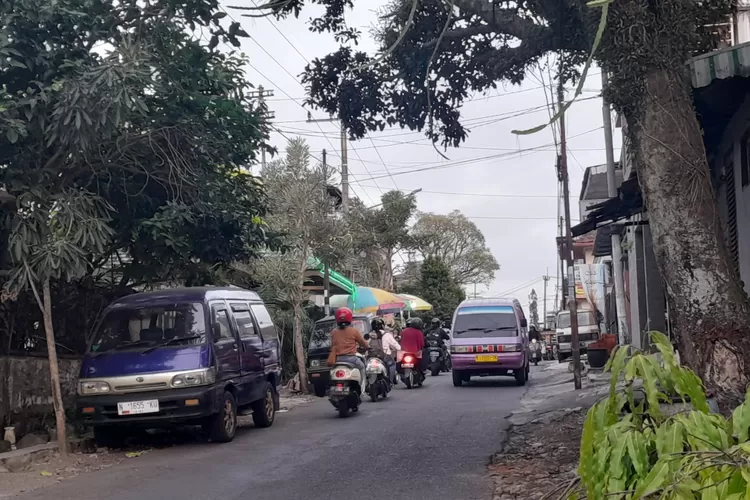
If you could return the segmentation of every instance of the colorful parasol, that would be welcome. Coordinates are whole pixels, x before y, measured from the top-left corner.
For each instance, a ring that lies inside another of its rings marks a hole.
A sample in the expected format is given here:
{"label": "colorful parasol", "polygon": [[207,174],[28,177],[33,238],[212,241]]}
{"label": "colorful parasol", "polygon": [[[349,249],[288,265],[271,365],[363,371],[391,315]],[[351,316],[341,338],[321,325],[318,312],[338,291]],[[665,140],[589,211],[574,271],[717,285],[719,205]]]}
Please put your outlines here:
{"label": "colorful parasol", "polygon": [[429,311],[433,309],[432,305],[424,300],[416,296],[408,294],[399,294],[397,295],[406,301],[408,310],[413,311]]}
{"label": "colorful parasol", "polygon": [[384,306],[389,309],[398,308],[407,308],[407,302],[402,298],[392,293],[381,289],[368,287],[357,287],[356,294],[352,295],[332,295],[330,299],[330,304],[333,309],[344,307],[350,307],[354,312],[363,313],[376,313]]}

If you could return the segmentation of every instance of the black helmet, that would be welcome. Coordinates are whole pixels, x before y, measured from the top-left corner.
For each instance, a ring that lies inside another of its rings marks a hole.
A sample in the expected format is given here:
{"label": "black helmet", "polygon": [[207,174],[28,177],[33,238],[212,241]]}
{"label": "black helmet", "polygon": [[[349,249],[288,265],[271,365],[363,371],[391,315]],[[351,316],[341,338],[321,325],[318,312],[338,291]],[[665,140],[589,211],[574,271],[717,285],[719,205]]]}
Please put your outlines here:
{"label": "black helmet", "polygon": [[408,327],[409,327],[421,330],[423,327],[423,322],[421,318],[415,317],[407,320],[406,325]]}
{"label": "black helmet", "polygon": [[437,317],[433,317],[431,321],[432,326],[440,326],[441,324],[441,320]]}
{"label": "black helmet", "polygon": [[371,324],[371,328],[374,330],[383,330],[385,327],[385,323],[383,319],[379,317],[377,317],[372,319]]}

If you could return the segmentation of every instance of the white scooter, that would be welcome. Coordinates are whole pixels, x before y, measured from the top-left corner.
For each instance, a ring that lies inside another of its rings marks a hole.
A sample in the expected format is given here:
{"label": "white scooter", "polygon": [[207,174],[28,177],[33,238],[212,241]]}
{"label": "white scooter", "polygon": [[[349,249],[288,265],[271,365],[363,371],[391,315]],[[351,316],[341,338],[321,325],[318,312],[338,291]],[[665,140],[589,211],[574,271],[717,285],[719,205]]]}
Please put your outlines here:
{"label": "white scooter", "polygon": [[[349,416],[350,412],[357,412],[361,403],[362,386],[363,382],[361,373],[357,367],[352,364],[343,362],[337,361],[332,368],[330,372],[331,384],[328,391],[329,400],[334,407],[338,410],[339,416],[343,418]],[[356,355],[365,362],[364,355],[357,353]]]}
{"label": "white scooter", "polygon": [[371,357],[367,360],[366,371],[367,378],[365,390],[370,396],[371,402],[377,402],[379,397],[386,398],[392,387],[392,384],[389,375],[388,369],[383,361],[376,357]]}

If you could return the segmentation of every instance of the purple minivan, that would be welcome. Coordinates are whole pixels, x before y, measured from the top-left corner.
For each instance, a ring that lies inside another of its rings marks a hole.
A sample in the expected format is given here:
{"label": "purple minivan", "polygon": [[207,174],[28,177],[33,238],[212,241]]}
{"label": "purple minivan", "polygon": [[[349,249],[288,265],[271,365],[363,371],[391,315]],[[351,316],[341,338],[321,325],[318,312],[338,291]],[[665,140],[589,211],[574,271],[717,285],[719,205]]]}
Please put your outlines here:
{"label": "purple minivan", "polygon": [[519,385],[524,385],[528,379],[529,371],[529,362],[527,322],[519,301],[514,299],[473,299],[463,301],[458,307],[454,315],[451,337],[451,355],[453,379],[454,386],[459,387],[473,376],[514,376]]}
{"label": "purple minivan", "polygon": [[213,441],[226,442],[234,438],[237,427],[237,416],[240,411],[250,411],[257,427],[269,427],[273,423],[279,404],[278,388],[281,380],[279,339],[270,315],[258,294],[238,288],[195,287],[163,290],[130,295],[117,300],[106,309],[89,343],[80,372],[77,406],[78,415],[85,424],[93,427],[96,440],[102,446],[118,446],[133,427],[150,428],[180,424],[202,426]]}

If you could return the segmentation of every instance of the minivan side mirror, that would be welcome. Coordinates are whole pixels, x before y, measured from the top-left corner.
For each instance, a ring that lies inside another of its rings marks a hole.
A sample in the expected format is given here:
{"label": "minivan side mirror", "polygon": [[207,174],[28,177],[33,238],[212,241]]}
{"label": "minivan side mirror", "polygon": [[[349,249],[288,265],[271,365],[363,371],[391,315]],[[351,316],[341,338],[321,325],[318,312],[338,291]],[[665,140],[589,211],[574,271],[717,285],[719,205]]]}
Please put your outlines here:
{"label": "minivan side mirror", "polygon": [[520,322],[522,328],[526,328],[528,325],[527,320],[524,318],[522,318]]}
{"label": "minivan side mirror", "polygon": [[213,342],[217,342],[221,337],[221,327],[219,323],[217,322],[213,322],[211,326],[212,326],[212,332]]}

